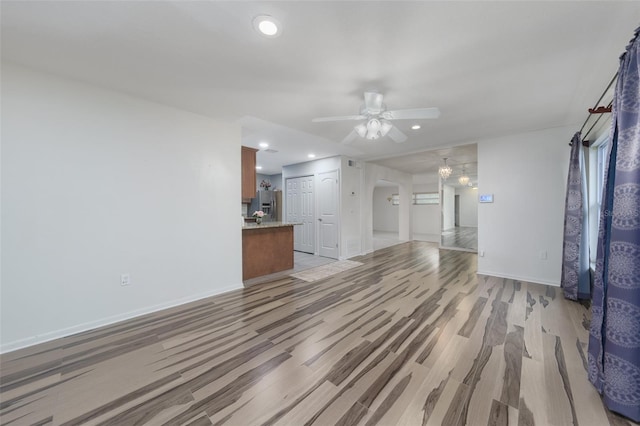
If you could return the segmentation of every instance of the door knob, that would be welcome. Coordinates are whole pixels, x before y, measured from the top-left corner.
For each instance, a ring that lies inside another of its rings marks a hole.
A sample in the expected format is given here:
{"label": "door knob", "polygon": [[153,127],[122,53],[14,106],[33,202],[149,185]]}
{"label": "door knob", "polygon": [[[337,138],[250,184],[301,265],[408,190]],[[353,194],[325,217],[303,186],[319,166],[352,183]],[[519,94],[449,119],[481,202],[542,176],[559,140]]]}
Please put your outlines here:
{"label": "door knob", "polygon": [[322,218],[318,218],[318,221],[322,221]]}

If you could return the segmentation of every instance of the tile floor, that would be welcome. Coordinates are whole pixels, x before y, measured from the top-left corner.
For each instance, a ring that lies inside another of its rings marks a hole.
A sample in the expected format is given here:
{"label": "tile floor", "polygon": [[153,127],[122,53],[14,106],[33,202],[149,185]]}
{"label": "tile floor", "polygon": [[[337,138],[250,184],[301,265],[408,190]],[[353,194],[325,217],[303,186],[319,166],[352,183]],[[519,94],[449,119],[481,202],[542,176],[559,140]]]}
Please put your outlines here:
{"label": "tile floor", "polygon": [[297,273],[291,274],[291,277],[303,280],[307,282],[311,282],[330,277],[334,275],[362,265],[363,263],[349,260],[343,260],[305,270]]}
{"label": "tile floor", "polygon": [[257,284],[268,282],[282,278],[288,277],[292,274],[296,273],[320,266],[337,262],[337,260],[297,251],[294,251],[294,268],[268,275],[254,278],[249,280],[245,280],[243,284],[247,287]]}

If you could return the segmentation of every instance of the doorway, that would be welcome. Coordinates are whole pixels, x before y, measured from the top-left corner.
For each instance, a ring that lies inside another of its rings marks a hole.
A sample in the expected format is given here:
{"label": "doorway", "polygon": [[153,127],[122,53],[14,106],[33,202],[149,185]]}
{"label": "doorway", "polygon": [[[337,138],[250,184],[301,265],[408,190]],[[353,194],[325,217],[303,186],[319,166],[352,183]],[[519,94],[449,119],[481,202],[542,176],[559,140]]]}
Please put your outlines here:
{"label": "doorway", "polygon": [[451,182],[442,183],[441,200],[441,248],[457,249],[466,251],[477,252],[478,247],[477,190],[477,176],[472,176],[472,185],[462,185],[456,182],[457,179],[451,179]]}

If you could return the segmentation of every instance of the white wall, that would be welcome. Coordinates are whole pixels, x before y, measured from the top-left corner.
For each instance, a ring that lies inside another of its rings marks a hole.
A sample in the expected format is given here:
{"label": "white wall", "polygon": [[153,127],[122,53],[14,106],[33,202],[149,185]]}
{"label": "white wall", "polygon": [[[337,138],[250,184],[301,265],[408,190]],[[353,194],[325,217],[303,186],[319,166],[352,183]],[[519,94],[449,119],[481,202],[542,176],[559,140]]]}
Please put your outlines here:
{"label": "white wall", "polygon": [[369,253],[373,251],[373,216],[372,211],[374,190],[378,181],[383,180],[391,182],[398,183],[400,204],[398,207],[399,239],[405,241],[411,240],[412,236],[411,221],[411,201],[413,181],[411,175],[392,169],[372,163],[364,163],[364,170],[362,190],[361,209],[362,213],[360,226],[362,231],[362,253]]}
{"label": "white wall", "polygon": [[283,190],[282,179],[282,174],[269,175],[258,173],[256,173],[256,187],[257,191],[264,190],[259,186],[263,180],[271,182],[270,190]]}
{"label": "white wall", "polygon": [[398,194],[399,190],[398,186],[394,187],[379,186],[374,188],[372,209],[373,221],[373,231],[395,232],[399,232],[399,206],[394,206],[388,199],[394,194]]}
{"label": "white wall", "polygon": [[[256,190],[259,191],[264,189],[260,187],[261,182],[264,180],[271,181],[270,176],[265,174],[257,173],[256,174]],[[272,184],[273,186],[273,181]]]}
{"label": "white wall", "polygon": [[[570,147],[568,143],[575,131],[575,127],[563,127],[485,140],[478,142],[479,194],[494,194],[494,203],[480,204],[478,210],[479,251],[484,251],[486,256],[478,258],[478,273],[554,285],[560,284],[564,213],[564,204]],[[539,259],[542,251],[547,251],[547,260]]]}
{"label": "white wall", "polygon": [[[433,204],[431,205],[412,205],[412,228],[413,234],[422,234],[422,236],[431,236],[430,241],[439,242],[441,233],[440,226],[440,204]],[[428,184],[413,184],[413,192],[434,192],[438,193],[438,182]]]}
{"label": "white wall", "polygon": [[442,229],[447,230],[455,227],[455,188],[452,186],[444,184],[446,185],[442,185],[441,204],[442,202]]}
{"label": "white wall", "polygon": [[341,259],[353,257],[362,253],[361,214],[362,183],[363,177],[363,171],[359,162],[357,167],[355,166],[356,162],[352,160],[352,166],[349,165],[349,158],[345,157],[341,157],[341,174],[342,178],[341,185],[341,233],[340,256]]}
{"label": "white wall", "polygon": [[478,227],[478,198],[477,196],[479,190],[468,187],[457,187],[454,194],[459,195],[459,226],[464,227]]}
{"label": "white wall", "polygon": [[283,187],[282,173],[278,174],[276,174],[269,177],[272,184],[271,190],[283,190],[284,186]]}
{"label": "white wall", "polygon": [[[3,64],[2,73],[2,249],[1,351],[7,351],[243,286],[241,270],[241,228],[237,210],[240,199],[240,129],[238,125],[220,124],[212,119],[95,87]],[[130,273],[131,286],[120,286],[121,273]]]}
{"label": "white wall", "polygon": [[335,156],[286,166],[284,166],[282,172],[283,182],[285,182],[287,178],[294,177],[310,176],[321,173],[341,169],[341,157]]}
{"label": "white wall", "polygon": [[[394,194],[398,194],[399,190],[398,186],[394,187],[378,186],[374,188],[373,199],[373,231],[395,232],[399,232],[399,206],[393,206],[387,199]],[[434,241],[436,242],[440,240],[440,204],[434,204],[432,205],[411,205],[412,234],[421,234],[421,238],[427,237],[429,241]],[[413,184],[412,188],[412,192],[438,192],[438,183],[432,183],[430,184]]]}

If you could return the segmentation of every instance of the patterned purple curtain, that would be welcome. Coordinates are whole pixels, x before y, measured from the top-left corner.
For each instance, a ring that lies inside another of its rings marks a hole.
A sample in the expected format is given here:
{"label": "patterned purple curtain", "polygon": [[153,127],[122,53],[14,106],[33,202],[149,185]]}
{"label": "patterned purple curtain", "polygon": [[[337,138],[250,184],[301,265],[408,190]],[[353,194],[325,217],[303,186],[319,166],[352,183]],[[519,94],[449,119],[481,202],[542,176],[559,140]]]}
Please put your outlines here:
{"label": "patterned purple curtain", "polygon": [[597,259],[594,285],[588,359],[589,379],[603,396],[606,405],[612,410],[640,422],[640,84],[639,55],[640,51],[639,28],[620,60],[620,66],[613,104],[611,133],[603,194],[603,203],[600,218]]}
{"label": "patterned purple curtain", "polygon": [[565,208],[563,255],[561,282],[565,297],[572,300],[583,299],[589,299],[591,296],[590,285],[588,231],[587,212],[588,205],[584,200],[587,193],[585,164],[580,132],[577,132],[572,139]]}

